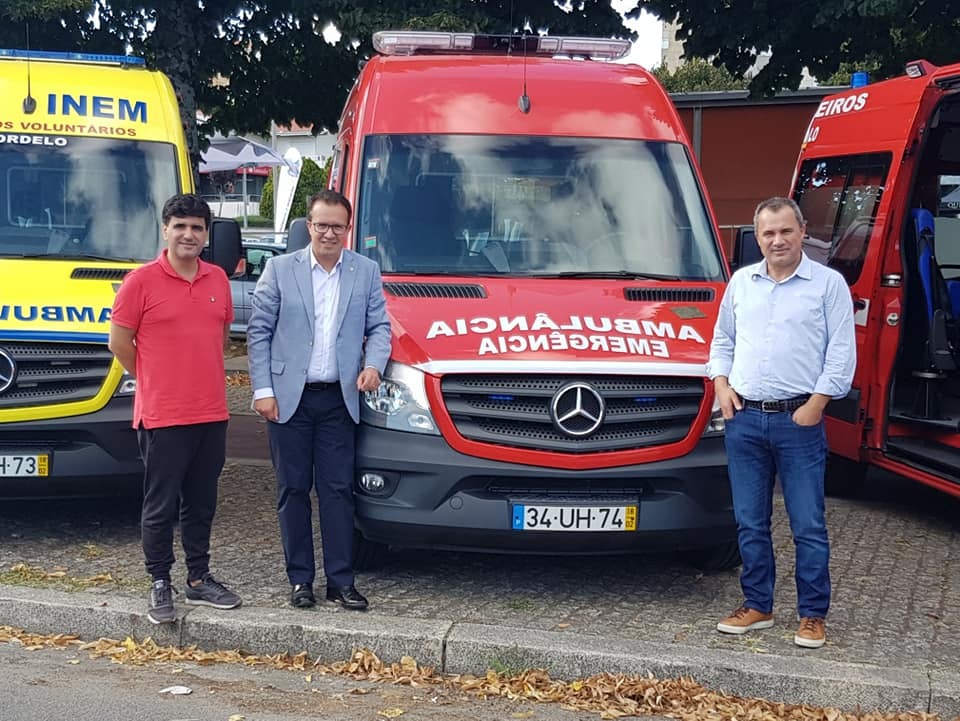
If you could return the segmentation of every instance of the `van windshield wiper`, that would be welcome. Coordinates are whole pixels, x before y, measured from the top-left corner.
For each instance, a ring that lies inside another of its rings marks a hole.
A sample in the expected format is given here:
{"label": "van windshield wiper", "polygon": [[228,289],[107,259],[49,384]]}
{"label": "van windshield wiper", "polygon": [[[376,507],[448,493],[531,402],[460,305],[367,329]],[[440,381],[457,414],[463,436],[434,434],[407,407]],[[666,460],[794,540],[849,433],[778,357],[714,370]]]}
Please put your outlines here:
{"label": "van windshield wiper", "polygon": [[140,263],[145,262],[141,259],[122,257],[106,256],[91,254],[85,254],[81,253],[62,256],[63,258],[73,260],[93,260],[113,262],[121,262]]}
{"label": "van windshield wiper", "polygon": [[590,278],[631,279],[660,280],[664,281],[679,282],[684,280],[683,277],[621,270],[619,271],[567,271],[555,273],[539,274],[533,274],[529,277],[548,278]]}

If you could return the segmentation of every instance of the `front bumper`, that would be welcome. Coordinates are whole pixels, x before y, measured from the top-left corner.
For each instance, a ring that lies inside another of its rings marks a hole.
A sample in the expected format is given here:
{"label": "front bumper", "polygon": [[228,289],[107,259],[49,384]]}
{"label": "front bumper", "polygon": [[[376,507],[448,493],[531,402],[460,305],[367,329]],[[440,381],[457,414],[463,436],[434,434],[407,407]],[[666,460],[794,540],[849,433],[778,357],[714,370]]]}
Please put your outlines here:
{"label": "front bumper", "polygon": [[140,490],[142,482],[143,470],[135,430],[131,427],[133,397],[112,398],[99,412],[77,416],[0,424],[0,454],[49,453],[49,475],[42,477],[5,477],[0,480],[0,497],[7,499],[47,497],[70,497],[108,495],[119,491],[129,493]]}
{"label": "front bumper", "polygon": [[[720,437],[702,440],[691,454],[662,462],[587,471],[571,471],[501,462],[459,454],[440,437],[392,431],[361,424],[357,442],[356,524],[364,537],[370,541],[396,546],[536,553],[595,553],[656,550],[691,550],[711,547],[735,540],[736,535],[723,441]],[[512,529],[512,505],[525,504],[586,506],[636,504],[638,509],[637,531],[520,531]],[[379,473],[389,481],[390,495],[374,496],[364,493],[358,481],[365,472]]]}

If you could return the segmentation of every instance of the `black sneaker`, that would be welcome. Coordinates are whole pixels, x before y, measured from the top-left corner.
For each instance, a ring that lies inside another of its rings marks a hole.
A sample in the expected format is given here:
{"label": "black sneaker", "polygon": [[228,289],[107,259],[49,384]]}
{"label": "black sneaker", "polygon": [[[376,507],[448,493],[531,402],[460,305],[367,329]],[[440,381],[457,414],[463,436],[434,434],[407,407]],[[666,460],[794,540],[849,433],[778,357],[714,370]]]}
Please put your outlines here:
{"label": "black sneaker", "polygon": [[239,596],[217,581],[209,573],[204,575],[199,586],[192,586],[188,580],[185,590],[185,603],[192,605],[202,605],[220,609],[232,609],[241,606],[241,600]]}
{"label": "black sneaker", "polygon": [[150,621],[155,624],[175,623],[177,617],[173,597],[176,592],[168,580],[154,580],[150,596],[150,605],[147,616]]}

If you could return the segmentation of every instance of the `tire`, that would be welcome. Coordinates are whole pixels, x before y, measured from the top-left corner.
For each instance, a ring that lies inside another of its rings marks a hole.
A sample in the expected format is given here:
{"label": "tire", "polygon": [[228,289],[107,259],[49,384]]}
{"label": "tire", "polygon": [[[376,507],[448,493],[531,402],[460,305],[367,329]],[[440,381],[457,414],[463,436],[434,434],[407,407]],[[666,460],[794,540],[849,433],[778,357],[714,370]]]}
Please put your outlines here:
{"label": "tire", "polygon": [[738,543],[735,539],[717,546],[685,552],[685,557],[690,564],[705,573],[712,574],[734,569],[742,564]]}
{"label": "tire", "polygon": [[385,564],[388,554],[388,547],[382,544],[367,540],[357,531],[355,531],[353,541],[352,562],[354,571],[362,571],[373,570]]}
{"label": "tire", "polygon": [[847,498],[860,496],[863,492],[868,466],[835,454],[830,454],[827,461],[825,477],[825,494],[829,496]]}

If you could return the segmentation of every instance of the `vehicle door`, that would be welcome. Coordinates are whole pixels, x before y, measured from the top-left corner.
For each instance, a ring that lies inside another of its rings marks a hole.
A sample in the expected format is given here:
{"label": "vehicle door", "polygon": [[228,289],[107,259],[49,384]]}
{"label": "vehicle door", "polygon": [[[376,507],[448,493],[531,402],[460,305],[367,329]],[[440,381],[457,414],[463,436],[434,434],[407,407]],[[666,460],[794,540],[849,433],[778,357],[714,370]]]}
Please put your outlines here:
{"label": "vehicle door", "polygon": [[244,249],[245,263],[245,270],[236,282],[232,283],[234,296],[235,323],[245,329],[252,309],[251,303],[253,294],[258,280],[264,269],[268,260],[279,253],[280,249],[258,246],[249,246]]}

